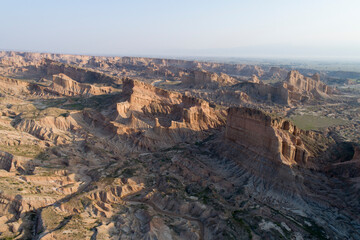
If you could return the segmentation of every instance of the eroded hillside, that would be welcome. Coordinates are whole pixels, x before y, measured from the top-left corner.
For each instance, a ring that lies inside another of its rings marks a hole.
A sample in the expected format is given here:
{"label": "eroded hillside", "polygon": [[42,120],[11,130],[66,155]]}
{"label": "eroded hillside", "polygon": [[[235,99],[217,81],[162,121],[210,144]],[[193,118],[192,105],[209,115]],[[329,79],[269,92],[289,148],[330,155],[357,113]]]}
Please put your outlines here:
{"label": "eroded hillside", "polygon": [[[318,75],[308,77],[294,71],[285,74],[284,69],[274,68],[264,70],[257,66],[223,64],[188,61],[139,58],[115,58],[46,54],[1,52],[0,105],[0,237],[22,239],[340,239],[360,239],[359,148],[356,135],[346,135],[345,128],[356,129],[358,113],[350,108],[340,116],[347,123],[328,126],[314,131],[297,127],[290,118],[299,112],[322,103],[324,117],[331,117],[333,106],[356,104],[354,98],[344,95],[321,82]],[[271,85],[265,78],[285,78],[281,81]]]}

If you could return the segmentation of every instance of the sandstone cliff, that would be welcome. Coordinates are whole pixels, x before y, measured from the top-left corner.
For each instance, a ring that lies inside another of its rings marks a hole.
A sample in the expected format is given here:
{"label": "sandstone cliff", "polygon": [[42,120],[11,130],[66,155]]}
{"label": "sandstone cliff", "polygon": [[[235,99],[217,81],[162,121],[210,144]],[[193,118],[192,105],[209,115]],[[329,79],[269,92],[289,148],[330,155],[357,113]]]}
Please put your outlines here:
{"label": "sandstone cliff", "polygon": [[114,90],[110,87],[97,87],[91,84],[79,83],[62,73],[55,75],[53,75],[53,82],[51,86],[50,87],[53,91],[57,92],[62,95],[69,96],[88,96],[95,95],[108,94],[112,92]]}
{"label": "sandstone cliff", "polygon": [[14,164],[13,162],[14,156],[6,152],[4,152],[0,150],[0,169],[3,169],[9,172],[11,170],[14,168]]}
{"label": "sandstone cliff", "polygon": [[14,127],[17,129],[30,134],[41,140],[48,141],[47,145],[51,143],[55,144],[62,144],[70,142],[70,139],[67,132],[72,131],[78,128],[78,125],[74,119],[70,116],[65,117],[63,116],[46,116],[36,119],[32,119],[25,117],[20,114],[16,118],[13,122]]}
{"label": "sandstone cliff", "polygon": [[306,165],[310,154],[303,144],[301,139],[299,136],[301,132],[290,122],[286,120],[278,118],[273,118],[259,110],[244,108],[229,108],[226,130],[226,139],[233,141],[236,143],[244,146],[268,159],[290,165],[298,164],[301,165]]}
{"label": "sandstone cliff", "polygon": [[267,102],[279,104],[288,105],[289,103],[289,91],[285,88],[281,86],[275,86],[268,84],[267,84],[260,82],[259,83],[253,82],[244,82],[235,85],[231,87],[231,89],[237,91],[241,91],[245,93],[250,97],[251,101],[257,102]]}
{"label": "sandstone cliff", "polygon": [[[222,121],[223,113],[220,111],[210,107],[209,103],[203,100],[191,97],[175,92],[167,91],[135,80],[125,79],[123,86],[123,94],[128,97],[127,102],[118,104],[119,114],[120,117],[125,115],[127,118],[132,113],[137,111],[156,118],[159,120],[152,119],[152,121],[158,122],[157,126],[173,128],[180,126],[197,131],[218,127],[224,122]],[[119,108],[119,106],[125,105],[130,104],[130,108]]]}
{"label": "sandstone cliff", "polygon": [[226,74],[222,73],[219,75],[215,73],[204,71],[206,70],[193,70],[195,71],[191,71],[189,75],[186,75],[182,76],[182,82],[184,86],[192,88],[216,88],[222,86],[227,86],[235,84],[239,81],[231,77]]}
{"label": "sandstone cliff", "polygon": [[290,100],[295,101],[302,101],[313,98],[322,98],[327,97],[327,95],[333,93],[333,89],[329,87],[325,84],[320,81],[320,77],[318,74],[314,74],[310,79],[310,77],[306,77],[301,74],[297,71],[292,70],[288,74],[288,75],[283,84],[283,86],[289,90],[289,94]]}
{"label": "sandstone cliff", "polygon": [[28,89],[29,85],[27,82],[10,78],[0,76],[0,93],[2,93],[12,95],[16,95],[27,94],[29,93]]}
{"label": "sandstone cliff", "polygon": [[19,80],[0,76],[0,93],[3,93],[9,95],[18,95],[23,97],[31,95],[48,96],[59,96],[59,92],[52,90],[52,89],[34,82],[28,82],[23,80]]}
{"label": "sandstone cliff", "polygon": [[[60,73],[64,73],[76,81],[81,82],[85,79],[91,80],[90,83],[99,82],[105,83],[114,81],[119,83],[117,77],[134,77],[146,79],[150,79],[156,77],[178,80],[182,77],[183,73],[190,70],[201,69],[221,75],[221,73],[248,77],[255,73],[258,76],[262,76],[264,72],[261,67],[253,65],[239,64],[213,63],[205,62],[170,59],[144,58],[140,57],[108,57],[58,54],[38,53],[10,52],[0,52],[0,61],[6,68],[0,69],[0,73],[4,73],[17,75],[19,73],[24,74],[24,73],[39,77],[39,74],[46,74],[51,75]],[[81,72],[76,77],[71,65],[76,65]],[[114,76],[108,75],[106,78],[98,76],[99,71],[112,74]],[[44,65],[44,59],[47,59],[46,62]]]}
{"label": "sandstone cliff", "polygon": [[151,149],[162,147],[168,147],[183,141],[193,141],[204,138],[209,134],[205,131],[223,126],[224,121],[225,112],[211,107],[208,102],[174,92],[164,90],[145,83],[129,79],[124,79],[123,88],[124,100],[116,104],[116,110],[112,118],[112,124],[118,129],[117,133],[130,139],[138,146]]}
{"label": "sandstone cliff", "polygon": [[80,83],[100,83],[110,85],[117,84],[121,84],[121,79],[96,71],[84,68],[79,67],[58,62],[47,59],[44,59],[39,69],[48,75],[52,76],[57,74],[62,73],[74,80]]}

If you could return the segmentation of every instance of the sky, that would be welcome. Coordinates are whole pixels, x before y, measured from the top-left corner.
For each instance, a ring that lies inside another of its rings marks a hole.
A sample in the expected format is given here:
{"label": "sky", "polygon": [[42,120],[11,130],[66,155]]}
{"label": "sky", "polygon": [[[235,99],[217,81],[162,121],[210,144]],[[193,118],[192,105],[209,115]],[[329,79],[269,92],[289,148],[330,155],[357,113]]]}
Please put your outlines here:
{"label": "sky", "polygon": [[360,0],[221,0],[125,0],[63,0],[59,1],[45,0],[0,0],[0,50],[10,50],[94,55],[141,56],[209,56],[232,57],[261,57],[314,58],[360,58]]}

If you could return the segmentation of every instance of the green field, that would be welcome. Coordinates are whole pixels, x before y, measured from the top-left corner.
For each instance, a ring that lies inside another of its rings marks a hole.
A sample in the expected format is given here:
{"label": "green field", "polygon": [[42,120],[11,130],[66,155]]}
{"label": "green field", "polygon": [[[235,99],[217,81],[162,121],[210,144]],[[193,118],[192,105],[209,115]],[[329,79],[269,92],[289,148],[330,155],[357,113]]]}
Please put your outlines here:
{"label": "green field", "polygon": [[25,144],[23,145],[10,146],[4,145],[0,145],[0,150],[3,151],[4,151],[17,156],[32,157],[34,157],[41,153],[42,149],[40,146],[34,145],[25,145]]}
{"label": "green field", "polygon": [[345,124],[348,122],[346,121],[341,119],[337,119],[328,117],[308,115],[295,115],[297,116],[292,116],[290,119],[293,121],[296,126],[302,129],[307,130],[315,130],[335,125],[340,125]]}

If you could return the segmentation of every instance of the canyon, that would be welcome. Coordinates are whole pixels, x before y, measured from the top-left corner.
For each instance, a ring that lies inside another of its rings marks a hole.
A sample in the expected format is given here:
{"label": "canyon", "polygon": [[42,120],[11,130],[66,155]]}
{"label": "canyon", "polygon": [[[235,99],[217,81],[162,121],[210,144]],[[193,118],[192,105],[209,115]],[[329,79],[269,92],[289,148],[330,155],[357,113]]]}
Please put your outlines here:
{"label": "canyon", "polygon": [[[11,52],[0,52],[0,238],[5,239],[360,239],[360,227],[359,137],[356,130],[359,125],[359,96],[348,95],[336,86],[329,86],[321,80],[330,77],[323,73],[307,73],[277,67],[135,57],[110,57]],[[317,120],[332,121],[317,128],[303,123],[311,110]]]}

